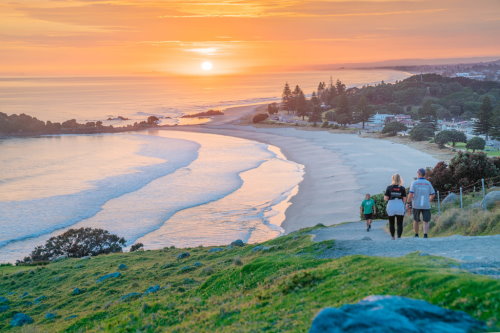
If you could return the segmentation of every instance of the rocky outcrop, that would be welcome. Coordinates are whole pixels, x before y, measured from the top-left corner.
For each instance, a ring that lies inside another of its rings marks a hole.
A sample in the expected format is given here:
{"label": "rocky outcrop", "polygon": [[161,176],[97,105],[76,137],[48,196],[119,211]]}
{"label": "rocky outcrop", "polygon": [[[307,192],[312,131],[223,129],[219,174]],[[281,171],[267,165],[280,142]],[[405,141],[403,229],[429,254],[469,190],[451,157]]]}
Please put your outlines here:
{"label": "rocky outcrop", "polygon": [[309,333],[340,333],[353,332],[388,333],[397,332],[416,333],[431,332],[452,333],[477,331],[487,329],[484,324],[463,312],[445,309],[431,304],[425,301],[396,296],[369,296],[358,303],[345,305],[339,308],[326,308],[320,311],[313,321]]}
{"label": "rocky outcrop", "polygon": [[492,191],[492,192],[487,193],[481,204],[482,208],[487,209],[491,209],[493,208],[500,203],[500,191]]}

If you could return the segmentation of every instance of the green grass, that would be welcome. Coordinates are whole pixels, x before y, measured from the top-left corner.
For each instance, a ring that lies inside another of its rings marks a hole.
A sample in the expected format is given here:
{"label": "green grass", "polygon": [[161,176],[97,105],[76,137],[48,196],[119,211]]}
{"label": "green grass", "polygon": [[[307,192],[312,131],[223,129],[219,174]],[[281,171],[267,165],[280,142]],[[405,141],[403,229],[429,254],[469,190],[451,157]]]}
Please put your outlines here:
{"label": "green grass", "polygon": [[[383,258],[360,256],[351,256],[338,259],[317,259],[318,254],[334,245],[332,241],[313,243],[305,233],[308,229],[266,242],[265,246],[274,246],[268,251],[253,252],[254,244],[210,254],[205,247],[186,249],[192,254],[187,259],[177,260],[176,255],[187,250],[165,248],[160,250],[98,256],[89,260],[70,259],[40,267],[0,267],[0,295],[9,298],[11,309],[0,314],[0,330],[11,331],[27,330],[10,328],[9,321],[15,312],[25,312],[36,321],[29,326],[33,331],[52,332],[114,331],[135,332],[306,332],[316,312],[325,307],[357,302],[368,295],[379,294],[401,295],[426,300],[439,306],[464,311],[487,322],[492,328],[498,325],[500,310],[500,281],[459,271],[452,260],[415,254],[399,258]],[[159,292],[126,302],[120,300],[121,296],[134,292],[142,292],[156,283],[163,287]],[[120,277],[96,284],[96,279],[105,274],[117,271],[118,264],[128,265]],[[181,273],[181,268],[199,261],[203,266]],[[57,313],[58,317],[52,321],[43,318],[47,312]],[[29,304],[42,294],[48,298],[37,304]],[[76,287],[86,291],[73,297],[70,292]],[[74,315],[78,317],[71,319],[64,319]],[[27,291],[27,297],[19,297]]]}
{"label": "green grass", "polygon": [[[488,157],[500,157],[500,150],[497,150],[491,147],[486,147],[482,152],[486,153]],[[466,150],[469,151],[466,148],[466,143],[459,142],[455,144],[455,148],[460,149]],[[451,143],[447,143],[450,145],[451,147]],[[479,151],[478,149],[477,151]]]}

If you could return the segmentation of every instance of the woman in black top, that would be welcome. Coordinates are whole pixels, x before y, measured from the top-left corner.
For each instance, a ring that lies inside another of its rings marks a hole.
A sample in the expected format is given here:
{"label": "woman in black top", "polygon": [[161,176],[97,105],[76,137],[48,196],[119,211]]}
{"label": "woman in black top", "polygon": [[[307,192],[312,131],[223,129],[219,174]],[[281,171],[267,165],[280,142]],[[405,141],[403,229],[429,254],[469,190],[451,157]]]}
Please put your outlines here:
{"label": "woman in black top", "polygon": [[389,217],[389,227],[392,239],[395,239],[395,223],[397,219],[397,232],[398,238],[402,238],[401,237],[403,230],[403,221],[405,213],[406,189],[402,186],[403,182],[399,174],[394,174],[392,177],[392,184],[388,186],[385,193],[384,200],[388,201],[387,208],[386,210]]}

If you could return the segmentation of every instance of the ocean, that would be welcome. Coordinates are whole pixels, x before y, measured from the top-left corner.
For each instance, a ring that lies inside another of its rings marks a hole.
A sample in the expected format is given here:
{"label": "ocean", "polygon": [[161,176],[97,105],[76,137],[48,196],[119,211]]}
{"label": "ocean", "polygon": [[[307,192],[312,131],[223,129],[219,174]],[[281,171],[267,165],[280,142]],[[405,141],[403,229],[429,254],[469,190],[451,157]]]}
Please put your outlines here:
{"label": "ocean", "polygon": [[[157,130],[147,132],[92,135],[67,135],[0,139],[0,262],[12,262],[30,253],[33,248],[69,228],[92,226],[102,228],[125,238],[128,246],[140,241],[149,249],[173,246],[221,245],[239,239],[249,242],[262,242],[285,232],[280,226],[285,217],[284,213],[304,174],[303,166],[288,160],[276,147],[248,140],[212,134]],[[181,115],[203,111],[272,101],[279,98],[284,82],[300,85],[306,93],[312,92],[320,81],[339,78],[350,87],[406,78],[409,73],[387,70],[344,70],[335,72],[285,73],[247,76],[183,78],[147,77],[79,78],[0,78],[0,112],[29,114],[43,120],[62,121],[74,118],[81,122],[104,120],[119,116],[130,118],[129,122],[144,120],[149,115],[161,116],[164,123],[182,125]],[[121,125],[128,121],[110,120],[114,125]]]}

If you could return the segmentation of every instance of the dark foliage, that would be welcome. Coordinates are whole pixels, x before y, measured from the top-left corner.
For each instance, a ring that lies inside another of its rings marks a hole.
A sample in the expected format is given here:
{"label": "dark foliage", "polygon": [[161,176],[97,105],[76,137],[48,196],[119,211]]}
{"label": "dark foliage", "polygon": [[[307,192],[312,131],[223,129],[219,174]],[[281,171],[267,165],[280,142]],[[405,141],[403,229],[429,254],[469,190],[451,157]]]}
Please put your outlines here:
{"label": "dark foliage", "polygon": [[403,124],[399,122],[390,122],[385,125],[382,131],[382,133],[387,134],[391,136],[393,136],[397,135],[398,132],[407,130],[407,127]]}
{"label": "dark foliage", "polygon": [[125,244],[125,239],[121,238],[102,229],[84,228],[78,229],[71,229],[60,235],[51,238],[42,246],[38,246],[34,249],[29,257],[24,258],[23,263],[31,263],[36,262],[49,261],[61,256],[65,256],[73,258],[80,258],[86,256],[93,256],[101,254],[105,254],[118,252],[122,252],[122,248]]}
{"label": "dark foliage", "polygon": [[416,126],[410,131],[410,139],[414,141],[424,141],[434,136],[434,132],[433,125],[432,123],[421,123]]}
{"label": "dark foliage", "polygon": [[435,189],[443,193],[450,191],[458,191],[461,186],[467,191],[474,186],[480,186],[481,179],[489,180],[500,175],[500,169],[497,167],[500,163],[494,159],[489,158],[483,153],[458,152],[456,156],[451,161],[449,165],[444,162],[439,162],[428,174],[429,178]]}
{"label": "dark foliage", "polygon": [[268,114],[260,113],[262,114],[258,114],[254,116],[252,121],[254,122],[252,123],[257,123],[261,122],[265,120],[269,117]]}
{"label": "dark foliage", "polygon": [[144,245],[141,243],[137,243],[133,245],[132,245],[130,249],[130,252],[134,252],[138,250],[143,249]]}
{"label": "dark foliage", "polygon": [[474,137],[467,141],[466,148],[469,149],[473,150],[474,153],[475,151],[476,150],[484,150],[486,142],[485,141],[485,140],[479,137]]}

